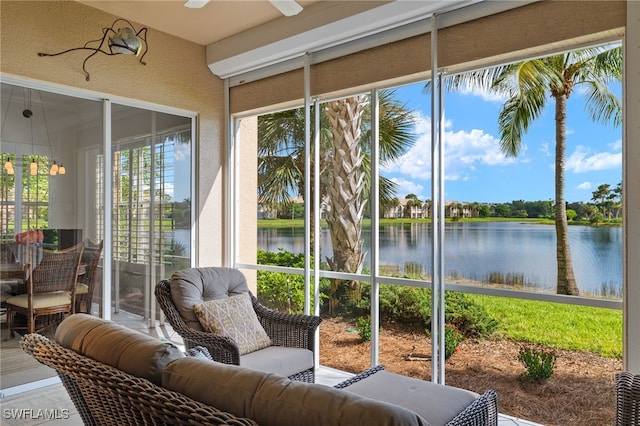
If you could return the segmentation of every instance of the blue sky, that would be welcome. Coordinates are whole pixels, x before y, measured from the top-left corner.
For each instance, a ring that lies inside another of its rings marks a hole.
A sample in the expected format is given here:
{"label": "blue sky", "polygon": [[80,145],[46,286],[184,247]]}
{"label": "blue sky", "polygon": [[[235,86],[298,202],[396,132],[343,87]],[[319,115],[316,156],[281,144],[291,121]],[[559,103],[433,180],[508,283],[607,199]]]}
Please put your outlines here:
{"label": "blue sky", "polygon": [[[520,199],[531,201],[555,199],[554,190],[555,135],[554,102],[550,99],[541,117],[532,123],[523,138],[522,150],[517,158],[509,158],[500,153],[497,118],[504,100],[490,97],[485,93],[445,93],[445,197],[447,201],[470,202],[509,202]],[[592,123],[584,107],[585,96],[577,89],[567,101],[567,140],[565,186],[565,197],[568,202],[590,202],[594,191],[600,184],[609,183],[613,189],[622,179],[622,128]],[[399,186],[398,196],[402,198],[409,193],[415,193],[420,200],[430,199],[430,154],[430,97],[422,91],[423,83],[396,88],[396,97],[406,103],[408,108],[416,112],[415,131],[418,140],[411,150],[383,171],[385,176],[394,180]]]}

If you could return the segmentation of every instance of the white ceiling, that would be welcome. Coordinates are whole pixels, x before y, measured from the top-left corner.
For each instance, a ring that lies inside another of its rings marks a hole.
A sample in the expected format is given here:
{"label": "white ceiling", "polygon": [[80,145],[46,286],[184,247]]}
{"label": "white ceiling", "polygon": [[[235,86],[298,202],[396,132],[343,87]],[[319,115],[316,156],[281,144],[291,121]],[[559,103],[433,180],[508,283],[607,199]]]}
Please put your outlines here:
{"label": "white ceiling", "polygon": [[[87,5],[129,20],[133,23],[174,35],[207,47],[206,54],[207,64],[215,75],[224,78],[243,76],[250,72],[294,59],[300,59],[307,53],[313,53],[400,27],[425,19],[436,13],[441,14],[485,2],[487,0],[297,0],[304,10],[293,16],[284,16],[269,0],[211,0],[203,8],[187,8],[182,0],[147,0],[129,1],[77,0]],[[505,4],[501,0],[492,3]],[[516,4],[524,0],[510,2]]]}
{"label": "white ceiling", "polygon": [[[126,1],[79,0],[79,2],[140,24],[205,46],[235,35],[277,19],[283,18],[283,24],[296,19],[296,17],[284,17],[268,0],[212,0],[202,8],[188,8],[184,6],[185,0],[148,0]],[[341,3],[335,1],[305,0],[297,0],[304,9],[299,16],[311,14],[308,7],[316,3]],[[388,2],[380,0],[371,1],[356,1],[368,9]],[[349,8],[343,8],[343,18],[351,13]],[[352,1],[346,0],[341,2],[346,3]],[[336,15],[335,19],[341,18]]]}

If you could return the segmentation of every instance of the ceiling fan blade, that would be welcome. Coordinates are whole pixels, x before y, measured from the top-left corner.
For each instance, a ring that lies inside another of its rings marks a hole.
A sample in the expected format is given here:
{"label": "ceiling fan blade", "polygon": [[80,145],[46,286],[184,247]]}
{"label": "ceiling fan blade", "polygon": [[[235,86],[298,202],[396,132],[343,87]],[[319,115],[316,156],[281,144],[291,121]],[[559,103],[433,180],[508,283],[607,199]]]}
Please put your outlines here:
{"label": "ceiling fan blade", "polygon": [[269,0],[283,15],[287,16],[291,16],[296,15],[302,11],[303,7],[294,0]]}
{"label": "ceiling fan blade", "polygon": [[210,0],[189,0],[185,1],[184,6],[190,8],[201,8],[205,6],[209,1]]}

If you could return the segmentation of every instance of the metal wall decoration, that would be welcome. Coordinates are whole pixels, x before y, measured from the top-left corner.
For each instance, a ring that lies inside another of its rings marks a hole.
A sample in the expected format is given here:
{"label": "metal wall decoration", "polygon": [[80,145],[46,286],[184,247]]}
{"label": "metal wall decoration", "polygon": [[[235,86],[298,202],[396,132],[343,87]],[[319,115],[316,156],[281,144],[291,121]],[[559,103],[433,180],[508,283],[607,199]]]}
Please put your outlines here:
{"label": "metal wall decoration", "polygon": [[[148,29],[144,27],[137,32],[133,25],[126,19],[119,18],[115,20],[111,26],[107,28],[103,28],[103,34],[101,38],[86,42],[83,47],[72,48],[56,53],[38,53],[39,57],[50,56],[57,56],[74,51],[83,50],[87,50],[91,52],[83,61],[83,70],[88,82],[90,79],[90,75],[86,68],[86,62],[97,53],[101,53],[110,56],[122,54],[140,56],[139,60],[141,64],[146,65],[143,59],[148,50],[146,38]],[[113,28],[120,22],[128,25],[116,29]]]}

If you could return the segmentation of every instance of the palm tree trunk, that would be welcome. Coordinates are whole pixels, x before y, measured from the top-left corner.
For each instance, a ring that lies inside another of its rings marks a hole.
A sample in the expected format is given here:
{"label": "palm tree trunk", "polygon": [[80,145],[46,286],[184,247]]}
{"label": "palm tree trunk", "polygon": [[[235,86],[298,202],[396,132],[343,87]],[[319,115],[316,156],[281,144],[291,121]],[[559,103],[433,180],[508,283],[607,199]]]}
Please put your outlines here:
{"label": "palm tree trunk", "polygon": [[567,98],[566,94],[555,95],[556,145],[555,182],[555,195],[556,199],[555,208],[556,244],[557,260],[557,294],[575,295],[579,295],[579,292],[573,271],[568,234],[568,227],[566,211],[566,204],[564,194],[565,178],[564,180],[565,162],[566,140],[566,102]]}
{"label": "palm tree trunk", "polygon": [[[327,260],[332,271],[354,273],[360,273],[364,264],[363,242],[361,236],[364,203],[362,199],[362,193],[364,186],[364,178],[361,165],[364,157],[360,148],[360,132],[362,116],[367,104],[367,98],[362,96],[338,100],[328,103],[326,111],[332,130],[332,153],[327,218],[328,227],[332,238],[333,258]],[[330,315],[336,315],[339,308],[354,307],[362,298],[360,281],[333,279],[331,285],[329,308]]]}

